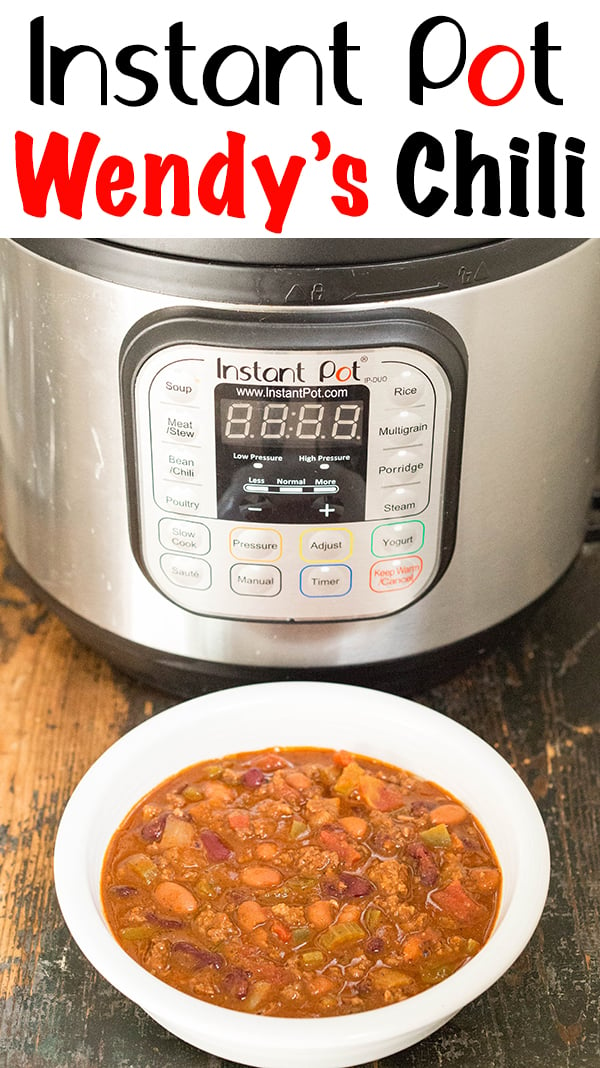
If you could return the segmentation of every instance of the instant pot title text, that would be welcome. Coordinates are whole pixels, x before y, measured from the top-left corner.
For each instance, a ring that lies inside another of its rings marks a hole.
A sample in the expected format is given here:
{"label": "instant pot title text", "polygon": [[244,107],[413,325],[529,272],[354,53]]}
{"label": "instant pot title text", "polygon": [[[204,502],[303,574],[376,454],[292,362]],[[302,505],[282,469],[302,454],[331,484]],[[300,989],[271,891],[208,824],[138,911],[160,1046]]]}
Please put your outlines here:
{"label": "instant pot title text", "polygon": [[[146,152],[140,159],[113,153],[100,135],[88,129],[73,138],[54,128],[42,143],[23,129],[15,134],[15,162],[21,202],[27,215],[44,219],[50,203],[58,203],[61,214],[79,220],[90,197],[107,216],[124,217],[138,211],[149,217],[207,214],[245,220],[250,198],[261,213],[260,225],[269,233],[282,234],[292,203],[301,196],[311,168],[328,169],[330,202],[338,214],[357,219],[369,212],[369,160],[351,151],[334,150],[334,132],[316,128],[284,163],[275,166],[268,152],[250,153],[246,136],[233,118],[241,104],[283,112],[290,103],[286,88],[288,70],[302,58],[302,101],[318,107],[335,101],[337,107],[362,109],[366,89],[361,80],[361,45],[345,20],[332,26],[327,51],[300,42],[277,48],[268,44],[258,53],[238,42],[207,54],[187,36],[184,21],[169,26],[166,42],[129,43],[109,55],[92,43],[55,40],[43,14],[31,20],[29,28],[29,96],[31,104],[56,110],[71,104],[72,72],[83,63],[98,105],[117,104],[133,113],[166,93],[187,110],[207,101],[230,114],[221,143],[207,152],[196,129],[192,154]],[[457,217],[529,217],[584,217],[584,182],[585,142],[576,134],[560,137],[552,131],[552,114],[564,106],[560,43],[553,39],[549,21],[532,26],[528,51],[492,41],[478,52],[470,47],[467,32],[456,18],[441,14],[424,20],[407,41],[405,89],[411,105],[422,110],[423,128],[403,132],[401,105],[381,117],[383,137],[398,137],[394,181],[400,203],[412,215],[429,220],[450,207]],[[526,137],[517,130],[505,137],[496,154],[479,149],[475,132],[457,125],[445,138],[426,129],[427,106],[457,82],[470,104],[494,114],[517,100],[526,80],[548,115],[548,127]],[[506,84],[491,96],[487,77],[495,62],[510,57]],[[234,92],[228,89],[227,70],[234,62],[246,72]],[[440,70],[438,34],[449,40]]]}

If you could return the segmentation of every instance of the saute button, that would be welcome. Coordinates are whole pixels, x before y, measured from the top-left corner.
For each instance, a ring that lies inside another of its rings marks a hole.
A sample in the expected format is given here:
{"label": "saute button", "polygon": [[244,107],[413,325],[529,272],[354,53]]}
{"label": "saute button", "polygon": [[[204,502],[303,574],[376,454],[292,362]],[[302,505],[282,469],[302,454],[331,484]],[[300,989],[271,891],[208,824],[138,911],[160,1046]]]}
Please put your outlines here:
{"label": "saute button", "polygon": [[421,403],[425,399],[429,400],[433,394],[433,388],[428,378],[418,369],[409,365],[401,365],[394,373],[390,374],[388,387],[391,401],[396,404],[406,407]]}
{"label": "saute button", "polygon": [[423,567],[422,559],[418,556],[410,556],[394,560],[380,561],[372,565],[370,575],[370,587],[375,592],[396,592],[412,585],[420,575]]}
{"label": "saute button", "polygon": [[196,403],[202,384],[202,362],[193,359],[177,361],[163,368],[154,378],[150,387],[150,397],[152,401],[165,402],[172,404],[179,404],[192,405]]}
{"label": "saute button", "polygon": [[402,523],[384,524],[375,528],[372,534],[372,554],[379,557],[395,557],[414,553],[422,548],[424,541],[424,524],[418,520]]}
{"label": "saute button", "polygon": [[278,531],[268,528],[254,528],[236,527],[231,531],[229,542],[231,555],[238,560],[249,560],[274,561],[280,558],[282,551],[282,536]]}
{"label": "saute button", "polygon": [[182,553],[188,553],[197,554],[202,556],[209,552],[210,546],[210,531],[204,524],[186,520],[176,520],[164,518],[159,521],[159,540],[164,547]]}
{"label": "saute button", "polygon": [[304,531],[301,536],[300,547],[301,557],[307,561],[324,561],[339,562],[348,558],[352,554],[353,534],[347,529],[330,527],[332,528],[315,528]]}
{"label": "saute button", "polygon": [[211,569],[208,563],[204,560],[179,555],[163,554],[160,560],[162,570],[172,583],[181,586],[203,590],[209,589],[211,583]]}
{"label": "saute button", "polygon": [[230,570],[230,581],[231,589],[237,594],[244,596],[258,596],[269,597],[276,596],[281,591],[281,571],[273,565],[243,564],[234,564]]}
{"label": "saute button", "polygon": [[350,591],[352,584],[352,570],[346,565],[306,566],[300,573],[300,590],[303,595],[309,597],[337,597],[346,595]]}

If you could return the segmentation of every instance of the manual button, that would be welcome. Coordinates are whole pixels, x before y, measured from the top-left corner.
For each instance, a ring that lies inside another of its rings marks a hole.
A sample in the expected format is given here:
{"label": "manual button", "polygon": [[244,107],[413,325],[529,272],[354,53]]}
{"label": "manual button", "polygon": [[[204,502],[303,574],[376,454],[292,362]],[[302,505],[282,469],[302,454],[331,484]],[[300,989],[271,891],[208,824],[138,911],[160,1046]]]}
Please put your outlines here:
{"label": "manual button", "polygon": [[281,591],[281,572],[277,567],[267,564],[234,564],[230,570],[230,585],[233,592],[243,596],[255,596],[269,597],[276,596]]}

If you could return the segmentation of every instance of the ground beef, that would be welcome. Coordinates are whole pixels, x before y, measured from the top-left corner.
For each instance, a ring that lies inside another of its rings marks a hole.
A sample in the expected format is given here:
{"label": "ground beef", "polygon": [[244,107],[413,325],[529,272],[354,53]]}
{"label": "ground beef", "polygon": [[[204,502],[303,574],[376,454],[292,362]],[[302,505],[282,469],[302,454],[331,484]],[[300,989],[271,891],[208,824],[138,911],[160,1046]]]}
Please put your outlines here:
{"label": "ground beef", "polygon": [[196,916],[193,922],[193,926],[197,934],[204,938],[209,942],[215,945],[239,933],[237,928],[228,917],[226,913],[214,911],[210,906],[207,906]]}
{"label": "ground beef", "polygon": [[367,870],[368,877],[386,897],[391,896],[402,898],[408,896],[410,885],[410,876],[407,866],[393,859],[379,861],[374,861]]}

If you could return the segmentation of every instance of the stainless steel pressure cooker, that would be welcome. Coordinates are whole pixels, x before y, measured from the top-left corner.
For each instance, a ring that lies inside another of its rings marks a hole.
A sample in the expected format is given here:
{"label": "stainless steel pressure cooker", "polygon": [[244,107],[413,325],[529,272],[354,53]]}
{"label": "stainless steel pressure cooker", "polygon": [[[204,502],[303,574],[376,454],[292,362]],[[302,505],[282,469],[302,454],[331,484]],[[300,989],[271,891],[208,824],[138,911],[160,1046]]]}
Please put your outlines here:
{"label": "stainless steel pressure cooker", "polygon": [[324,670],[393,661],[404,663],[491,627],[538,598],[564,573],[580,550],[595,468],[600,384],[600,242],[591,240],[157,240],[30,239],[2,241],[2,325],[0,415],[2,519],[8,544],[18,564],[76,632],[123,667],[162,684],[167,677],[194,680],[211,668]]}

